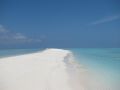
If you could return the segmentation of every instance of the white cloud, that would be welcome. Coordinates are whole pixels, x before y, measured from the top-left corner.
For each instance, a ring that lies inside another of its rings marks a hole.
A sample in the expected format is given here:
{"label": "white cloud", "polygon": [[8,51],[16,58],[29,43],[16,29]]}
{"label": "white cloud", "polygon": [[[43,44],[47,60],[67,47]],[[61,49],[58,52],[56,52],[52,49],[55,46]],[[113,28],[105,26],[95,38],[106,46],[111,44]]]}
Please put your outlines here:
{"label": "white cloud", "polygon": [[0,27],[0,33],[5,33],[9,31],[7,30],[6,30],[1,24]]}
{"label": "white cloud", "polygon": [[14,33],[5,29],[1,24],[0,26],[0,44],[3,43],[32,43],[32,42],[36,43],[40,43],[43,41],[41,39],[37,39],[28,37],[24,35],[21,33]]}
{"label": "white cloud", "polygon": [[13,37],[14,39],[19,40],[24,40],[28,38],[20,33],[16,33]]}
{"label": "white cloud", "polygon": [[109,22],[120,19],[120,15],[115,15],[113,16],[109,16],[105,18],[102,18],[98,20],[91,23],[90,24],[90,25],[94,25],[101,24]]}
{"label": "white cloud", "polygon": [[41,39],[37,39],[34,41],[38,42],[42,42],[42,40]]}

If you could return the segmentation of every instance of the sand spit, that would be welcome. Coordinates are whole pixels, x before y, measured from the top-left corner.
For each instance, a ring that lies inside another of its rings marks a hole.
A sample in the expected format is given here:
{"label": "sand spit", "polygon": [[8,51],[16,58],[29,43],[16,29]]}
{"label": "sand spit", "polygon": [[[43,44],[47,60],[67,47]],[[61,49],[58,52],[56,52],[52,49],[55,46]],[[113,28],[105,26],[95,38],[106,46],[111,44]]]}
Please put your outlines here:
{"label": "sand spit", "polygon": [[[75,90],[75,88],[72,87],[71,75],[68,74],[70,74],[68,71],[67,63],[69,59],[68,59],[71,52],[67,50],[57,49],[47,49],[41,52],[38,52],[30,54],[23,55],[10,57],[0,59],[0,90]],[[79,90],[81,88],[79,84]],[[76,89],[77,90],[78,88]]]}

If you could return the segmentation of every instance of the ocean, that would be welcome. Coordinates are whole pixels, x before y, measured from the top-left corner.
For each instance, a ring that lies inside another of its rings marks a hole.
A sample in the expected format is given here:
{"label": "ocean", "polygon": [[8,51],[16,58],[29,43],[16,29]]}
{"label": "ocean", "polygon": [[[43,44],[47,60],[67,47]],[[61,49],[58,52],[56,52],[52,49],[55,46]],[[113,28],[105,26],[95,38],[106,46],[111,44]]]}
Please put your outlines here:
{"label": "ocean", "polygon": [[91,72],[93,77],[96,81],[95,83],[101,82],[103,85],[101,89],[100,88],[97,90],[120,90],[120,48],[74,48],[76,49],[72,49],[70,50],[74,53],[75,59],[76,60],[84,67],[90,72]]}
{"label": "ocean", "polygon": [[[88,82],[90,82],[94,84],[96,84],[94,85],[92,85],[93,88],[88,90],[120,90],[120,48],[70,48],[67,50],[71,50],[73,52],[75,60],[87,70],[89,71],[92,77],[89,77],[91,81]],[[25,54],[30,53],[36,52],[44,49],[10,49],[8,50],[0,50],[0,58],[2,58],[12,56]],[[92,89],[95,87],[93,86],[97,85],[98,88]],[[101,83],[104,85],[99,85]],[[99,83],[97,84],[95,83]]]}

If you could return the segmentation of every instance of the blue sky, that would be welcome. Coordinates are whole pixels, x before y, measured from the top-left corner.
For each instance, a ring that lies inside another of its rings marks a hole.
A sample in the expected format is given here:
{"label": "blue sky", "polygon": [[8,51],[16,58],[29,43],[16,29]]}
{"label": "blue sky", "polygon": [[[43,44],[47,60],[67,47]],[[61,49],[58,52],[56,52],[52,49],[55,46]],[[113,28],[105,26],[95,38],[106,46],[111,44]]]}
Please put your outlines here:
{"label": "blue sky", "polygon": [[0,0],[0,48],[33,48],[48,47],[69,48],[94,47],[100,48],[105,47],[120,47],[120,1],[118,0]]}

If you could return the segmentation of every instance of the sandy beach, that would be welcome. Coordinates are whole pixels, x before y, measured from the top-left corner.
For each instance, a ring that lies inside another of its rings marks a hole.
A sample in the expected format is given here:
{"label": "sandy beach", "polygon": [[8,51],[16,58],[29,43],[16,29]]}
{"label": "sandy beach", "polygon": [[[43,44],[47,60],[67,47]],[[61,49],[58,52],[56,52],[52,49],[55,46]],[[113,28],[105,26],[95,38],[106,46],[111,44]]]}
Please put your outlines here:
{"label": "sandy beach", "polygon": [[[70,60],[70,62],[67,60],[71,54],[71,52],[66,50],[56,49],[47,49],[41,52],[38,52],[30,54],[16,56],[4,58],[0,59],[0,90],[75,90],[74,85],[72,87],[71,80],[71,75],[68,74],[70,74],[67,66],[67,63],[72,63]],[[81,88],[79,84],[79,90]],[[76,89],[77,90],[78,88]]]}

